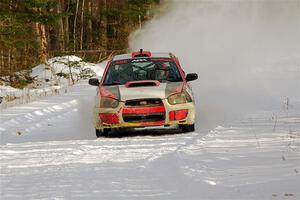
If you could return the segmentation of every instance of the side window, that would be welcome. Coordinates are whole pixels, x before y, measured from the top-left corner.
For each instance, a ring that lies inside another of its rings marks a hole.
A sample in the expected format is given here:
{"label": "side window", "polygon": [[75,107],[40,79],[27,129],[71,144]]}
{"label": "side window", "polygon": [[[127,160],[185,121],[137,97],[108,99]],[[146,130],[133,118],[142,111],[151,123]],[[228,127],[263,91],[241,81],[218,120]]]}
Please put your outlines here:
{"label": "side window", "polygon": [[178,68],[175,63],[171,62],[173,63],[169,62],[168,65],[169,63],[169,72],[168,79],[171,81],[181,81],[182,79],[179,72]]}
{"label": "side window", "polygon": [[107,84],[111,84],[120,82],[119,81],[119,75],[118,68],[119,70],[119,65],[111,66],[113,65],[111,65],[108,70],[106,75],[104,83]]}

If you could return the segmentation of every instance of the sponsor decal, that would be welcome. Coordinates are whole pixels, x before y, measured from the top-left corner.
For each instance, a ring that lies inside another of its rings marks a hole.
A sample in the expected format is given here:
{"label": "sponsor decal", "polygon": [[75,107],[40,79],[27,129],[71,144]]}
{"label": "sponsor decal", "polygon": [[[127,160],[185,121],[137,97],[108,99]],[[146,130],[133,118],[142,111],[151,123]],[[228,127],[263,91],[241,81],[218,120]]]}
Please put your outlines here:
{"label": "sponsor decal", "polygon": [[149,60],[145,59],[134,59],[130,61],[134,63],[135,62],[147,62]]}
{"label": "sponsor decal", "polygon": [[121,65],[119,64],[124,64],[128,63],[128,60],[126,58],[125,60],[121,60],[115,61],[115,64]]}

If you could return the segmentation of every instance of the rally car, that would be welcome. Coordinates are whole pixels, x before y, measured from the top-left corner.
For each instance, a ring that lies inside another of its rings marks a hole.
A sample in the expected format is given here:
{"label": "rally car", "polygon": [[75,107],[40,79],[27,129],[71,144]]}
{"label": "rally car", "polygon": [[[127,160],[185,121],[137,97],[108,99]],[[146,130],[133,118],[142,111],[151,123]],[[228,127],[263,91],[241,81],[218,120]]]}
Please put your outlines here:
{"label": "rally car", "polygon": [[142,50],[128,54],[116,55],[109,61],[102,77],[100,81],[96,78],[89,79],[89,84],[97,87],[97,93],[95,98],[94,117],[94,125],[97,137],[106,136],[113,130],[131,127],[132,128],[160,126],[176,126],[184,132],[190,132],[195,130],[195,103],[191,87],[187,82],[198,79],[198,75],[194,73],[185,74],[180,65],[178,58],[171,53],[156,53]]}

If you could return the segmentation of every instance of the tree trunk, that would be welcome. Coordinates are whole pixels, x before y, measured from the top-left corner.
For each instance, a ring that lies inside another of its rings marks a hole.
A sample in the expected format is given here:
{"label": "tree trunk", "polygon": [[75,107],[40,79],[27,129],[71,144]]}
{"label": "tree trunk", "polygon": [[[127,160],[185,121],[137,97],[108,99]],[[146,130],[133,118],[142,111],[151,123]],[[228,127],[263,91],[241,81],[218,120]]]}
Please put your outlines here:
{"label": "tree trunk", "polygon": [[[4,52],[4,47],[0,45],[0,54],[1,58],[0,63],[0,77],[3,76],[4,70],[4,54],[3,56]],[[3,40],[2,37],[4,36],[0,35],[0,40],[2,41]],[[2,26],[1,19],[0,21],[0,26]]]}
{"label": "tree trunk", "polygon": [[75,81],[73,77],[72,71],[72,67],[70,63],[69,56],[68,57],[68,61],[69,73],[72,84],[73,86],[75,82]]}
{"label": "tree trunk", "polygon": [[84,8],[85,0],[82,0],[82,4],[81,15],[81,25],[80,40],[80,50],[84,49],[83,48],[83,38],[84,24]]}
{"label": "tree trunk", "polygon": [[[62,17],[58,20],[58,47],[60,51],[63,51],[65,47],[64,40],[64,25]],[[59,2],[58,0],[57,7],[57,13],[60,14],[62,13],[64,2],[64,0],[60,0]]]}
{"label": "tree trunk", "polygon": [[[12,73],[11,62],[11,48],[9,48],[8,53],[8,63],[9,73],[10,79],[12,77]],[[11,79],[10,81],[12,81]]]}
{"label": "tree trunk", "polygon": [[[107,16],[106,13],[101,13],[100,29],[100,41],[101,49],[103,50],[107,50],[107,22],[108,24],[107,20]],[[108,10],[107,9],[107,0],[103,0],[102,9],[104,11]],[[101,12],[101,10],[99,11]]]}
{"label": "tree trunk", "polygon": [[28,60],[27,62],[28,58],[28,48],[29,47],[25,46],[24,51],[24,59],[22,59],[23,65],[24,66],[27,68],[27,67],[28,63],[27,65]]}
{"label": "tree trunk", "polygon": [[92,45],[93,41],[92,40],[93,36],[92,27],[92,15],[93,17],[92,8],[92,0],[89,0],[88,3],[88,12],[89,16],[88,20],[87,35],[87,49],[91,49],[93,48]]}
{"label": "tree trunk", "polygon": [[77,19],[79,4],[79,0],[77,0],[76,3],[76,9],[74,21],[73,34],[73,51],[76,51],[76,31]]}
{"label": "tree trunk", "polygon": [[38,38],[40,49],[39,56],[41,64],[42,63],[49,67],[52,75],[52,79],[53,79],[55,86],[58,82],[58,80],[56,74],[56,73],[52,65],[48,63],[48,56],[47,47],[48,45],[46,35],[45,27],[44,25],[39,23],[35,23],[36,31]]}
{"label": "tree trunk", "polygon": [[[68,50],[69,48],[68,49],[69,45],[69,17],[67,14],[64,19],[64,32],[65,50]],[[65,10],[67,13],[69,10],[70,0],[68,0],[66,9]]]}
{"label": "tree trunk", "polygon": [[[4,68],[4,52],[2,48],[1,49],[1,66],[0,64],[1,68],[2,69]],[[1,69],[1,73],[2,71]]]}
{"label": "tree trunk", "polygon": [[48,56],[47,51],[47,41],[45,27],[43,24],[37,23],[35,24],[36,28],[36,32],[38,36],[38,38],[40,49],[39,56],[41,64],[42,63],[47,63]]}
{"label": "tree trunk", "polygon": [[[16,50],[16,48],[12,47],[11,50],[10,62],[11,68],[11,72],[13,75],[16,71],[20,71],[20,69],[18,70],[14,69],[16,68],[16,61],[15,56],[17,55]],[[22,68],[22,66],[19,67]]]}

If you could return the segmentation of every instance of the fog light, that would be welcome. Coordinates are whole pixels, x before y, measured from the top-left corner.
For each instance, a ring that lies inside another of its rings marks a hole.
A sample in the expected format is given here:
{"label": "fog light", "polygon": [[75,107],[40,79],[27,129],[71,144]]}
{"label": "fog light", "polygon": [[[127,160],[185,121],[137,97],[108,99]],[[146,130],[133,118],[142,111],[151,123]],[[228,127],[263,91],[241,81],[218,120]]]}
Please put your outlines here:
{"label": "fog light", "polygon": [[99,113],[99,116],[103,123],[110,124],[118,124],[119,122],[119,118],[117,114],[109,113]]}
{"label": "fog light", "polygon": [[178,120],[182,120],[186,118],[188,114],[188,109],[181,109],[183,110],[179,110],[171,111],[169,113],[169,120],[171,121]]}

